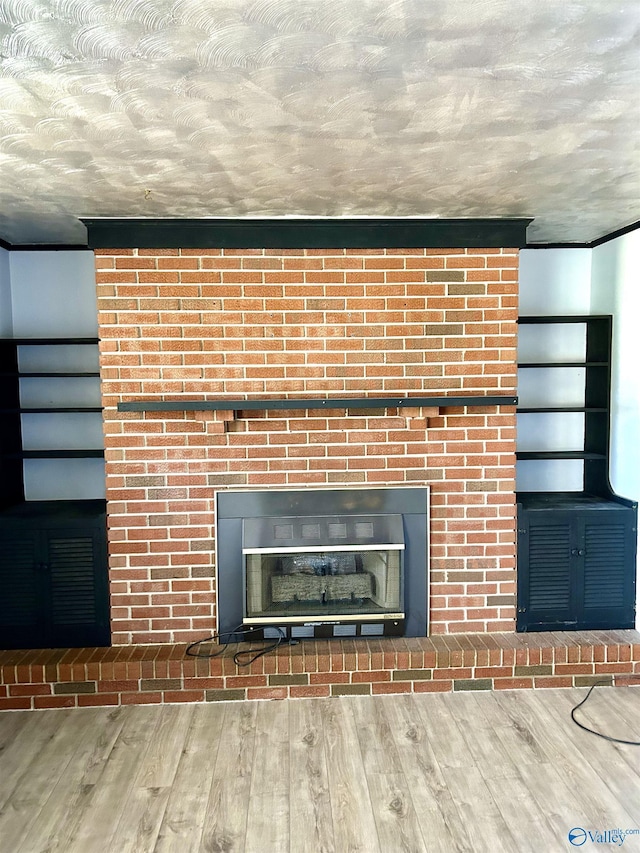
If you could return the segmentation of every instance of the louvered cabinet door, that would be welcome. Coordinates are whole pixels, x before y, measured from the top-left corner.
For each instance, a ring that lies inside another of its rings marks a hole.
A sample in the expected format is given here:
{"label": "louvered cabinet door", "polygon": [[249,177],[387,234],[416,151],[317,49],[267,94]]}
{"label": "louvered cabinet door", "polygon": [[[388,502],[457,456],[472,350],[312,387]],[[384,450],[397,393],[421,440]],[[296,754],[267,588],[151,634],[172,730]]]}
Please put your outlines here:
{"label": "louvered cabinet door", "polygon": [[38,518],[28,520],[0,519],[0,649],[71,647],[109,645],[108,579],[105,517],[98,515],[87,520],[69,521],[60,525]]}
{"label": "louvered cabinet door", "polygon": [[50,601],[49,608],[52,644],[56,646],[109,645],[107,574],[104,538],[97,530],[88,529],[84,530],[70,528],[45,531],[50,590]]}
{"label": "louvered cabinet door", "polygon": [[40,645],[44,624],[44,599],[46,592],[46,571],[41,554],[39,536],[37,532],[18,530],[14,531],[2,528],[0,532],[0,648],[32,647]]}
{"label": "louvered cabinet door", "polygon": [[536,515],[530,514],[519,518],[518,567],[518,604],[517,627],[518,631],[537,630],[558,630],[574,628],[577,618],[573,580],[574,566],[572,555],[573,527],[571,517],[558,512],[555,518],[540,514]]}
{"label": "louvered cabinet door", "polygon": [[604,513],[600,516],[594,514],[581,520],[578,531],[582,541],[582,577],[577,581],[582,593],[581,607],[585,626],[593,628],[618,627],[634,627],[635,579],[635,537],[633,513],[620,512],[615,520],[609,519]]}
{"label": "louvered cabinet door", "polygon": [[546,510],[518,511],[518,598],[517,631],[524,631],[614,629],[633,628],[635,620],[635,584],[636,518],[635,509],[610,503],[609,508],[577,511]]}

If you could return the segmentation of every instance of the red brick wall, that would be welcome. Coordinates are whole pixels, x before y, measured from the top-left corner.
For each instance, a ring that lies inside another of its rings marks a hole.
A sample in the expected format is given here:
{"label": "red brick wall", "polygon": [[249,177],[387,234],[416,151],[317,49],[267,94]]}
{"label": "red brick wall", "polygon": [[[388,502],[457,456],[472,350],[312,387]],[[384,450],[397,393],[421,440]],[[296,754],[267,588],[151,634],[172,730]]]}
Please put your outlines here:
{"label": "red brick wall", "polygon": [[517,250],[138,250],[98,250],[97,263],[103,402],[105,413],[113,636],[114,644],[182,641],[203,636],[214,628],[216,607],[213,508],[215,490],[227,487],[431,485],[431,632],[510,631],[514,625],[515,562],[514,497],[515,410],[511,408],[449,408],[438,411],[378,410],[285,411],[222,413],[117,413],[119,400],[240,397],[484,394],[515,394]]}

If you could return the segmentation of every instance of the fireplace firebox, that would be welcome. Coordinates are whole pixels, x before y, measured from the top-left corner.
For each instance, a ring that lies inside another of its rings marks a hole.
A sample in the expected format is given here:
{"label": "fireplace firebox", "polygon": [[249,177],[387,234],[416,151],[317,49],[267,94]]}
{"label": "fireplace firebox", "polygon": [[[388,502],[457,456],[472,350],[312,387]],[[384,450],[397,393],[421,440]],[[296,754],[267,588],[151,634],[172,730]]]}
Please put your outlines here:
{"label": "fireplace firebox", "polygon": [[231,631],[240,625],[260,628],[266,638],[283,632],[287,637],[406,635],[427,635],[428,559],[428,501],[426,488],[384,489],[356,489],[217,493],[218,601],[219,631]]}
{"label": "fireplace firebox", "polygon": [[393,620],[404,620],[403,571],[404,538],[401,515],[290,517],[245,519],[243,523],[244,624],[291,624]]}

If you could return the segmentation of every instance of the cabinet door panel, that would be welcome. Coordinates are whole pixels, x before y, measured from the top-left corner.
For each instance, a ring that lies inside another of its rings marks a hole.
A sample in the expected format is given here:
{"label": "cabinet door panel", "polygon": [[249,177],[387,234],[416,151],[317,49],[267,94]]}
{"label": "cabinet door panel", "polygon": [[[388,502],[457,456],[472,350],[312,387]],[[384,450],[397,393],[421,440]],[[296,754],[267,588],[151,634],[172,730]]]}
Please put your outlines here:
{"label": "cabinet door panel", "polygon": [[51,535],[49,541],[49,563],[51,578],[51,599],[52,621],[54,625],[67,624],[86,624],[95,621],[96,613],[94,570],[93,541],[92,536],[83,536],[69,532],[66,536],[58,534]]}
{"label": "cabinet door panel", "polygon": [[586,627],[598,628],[615,627],[633,627],[635,610],[635,538],[633,513],[629,513],[621,520],[613,522],[601,518],[586,519],[584,525],[584,622]]}
{"label": "cabinet door panel", "polygon": [[102,555],[104,537],[100,537],[96,531],[81,531],[76,529],[47,530],[46,537],[51,589],[51,623],[52,641],[54,645],[109,645],[109,638],[107,605],[108,601],[106,555]]}
{"label": "cabinet door panel", "polygon": [[570,527],[566,524],[547,524],[539,526],[531,526],[530,533],[529,575],[529,607],[531,611],[567,610],[570,605],[570,570],[571,566],[570,553]]}
{"label": "cabinet door panel", "polygon": [[518,630],[533,630],[561,628],[575,622],[572,581],[573,564],[571,552],[572,526],[569,520],[560,519],[553,521],[534,516],[519,520],[520,531],[518,559]]}
{"label": "cabinet door panel", "polygon": [[41,593],[45,578],[39,569],[41,565],[37,534],[26,532],[3,532],[0,543],[0,645],[6,648],[14,648],[29,645],[40,645],[40,635],[42,627]]}
{"label": "cabinet door panel", "polygon": [[585,523],[584,593],[584,604],[585,608],[604,607],[619,607],[624,605],[625,554],[625,524],[601,524]]}

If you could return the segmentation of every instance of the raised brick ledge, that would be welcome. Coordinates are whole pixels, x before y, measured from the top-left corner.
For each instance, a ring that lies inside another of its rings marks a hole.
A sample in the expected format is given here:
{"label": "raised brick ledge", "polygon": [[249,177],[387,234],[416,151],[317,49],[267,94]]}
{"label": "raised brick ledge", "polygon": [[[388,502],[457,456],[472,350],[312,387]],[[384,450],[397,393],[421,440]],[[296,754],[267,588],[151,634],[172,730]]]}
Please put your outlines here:
{"label": "raised brick ledge", "polygon": [[124,646],[101,648],[0,651],[0,710],[214,701],[244,699],[274,699],[369,694],[584,686],[605,678],[618,685],[629,683],[628,674],[640,675],[640,632],[633,630],[548,633],[440,635],[431,638],[309,641],[283,646],[246,667],[236,667],[228,650],[222,657],[206,659],[185,656],[186,645]]}

